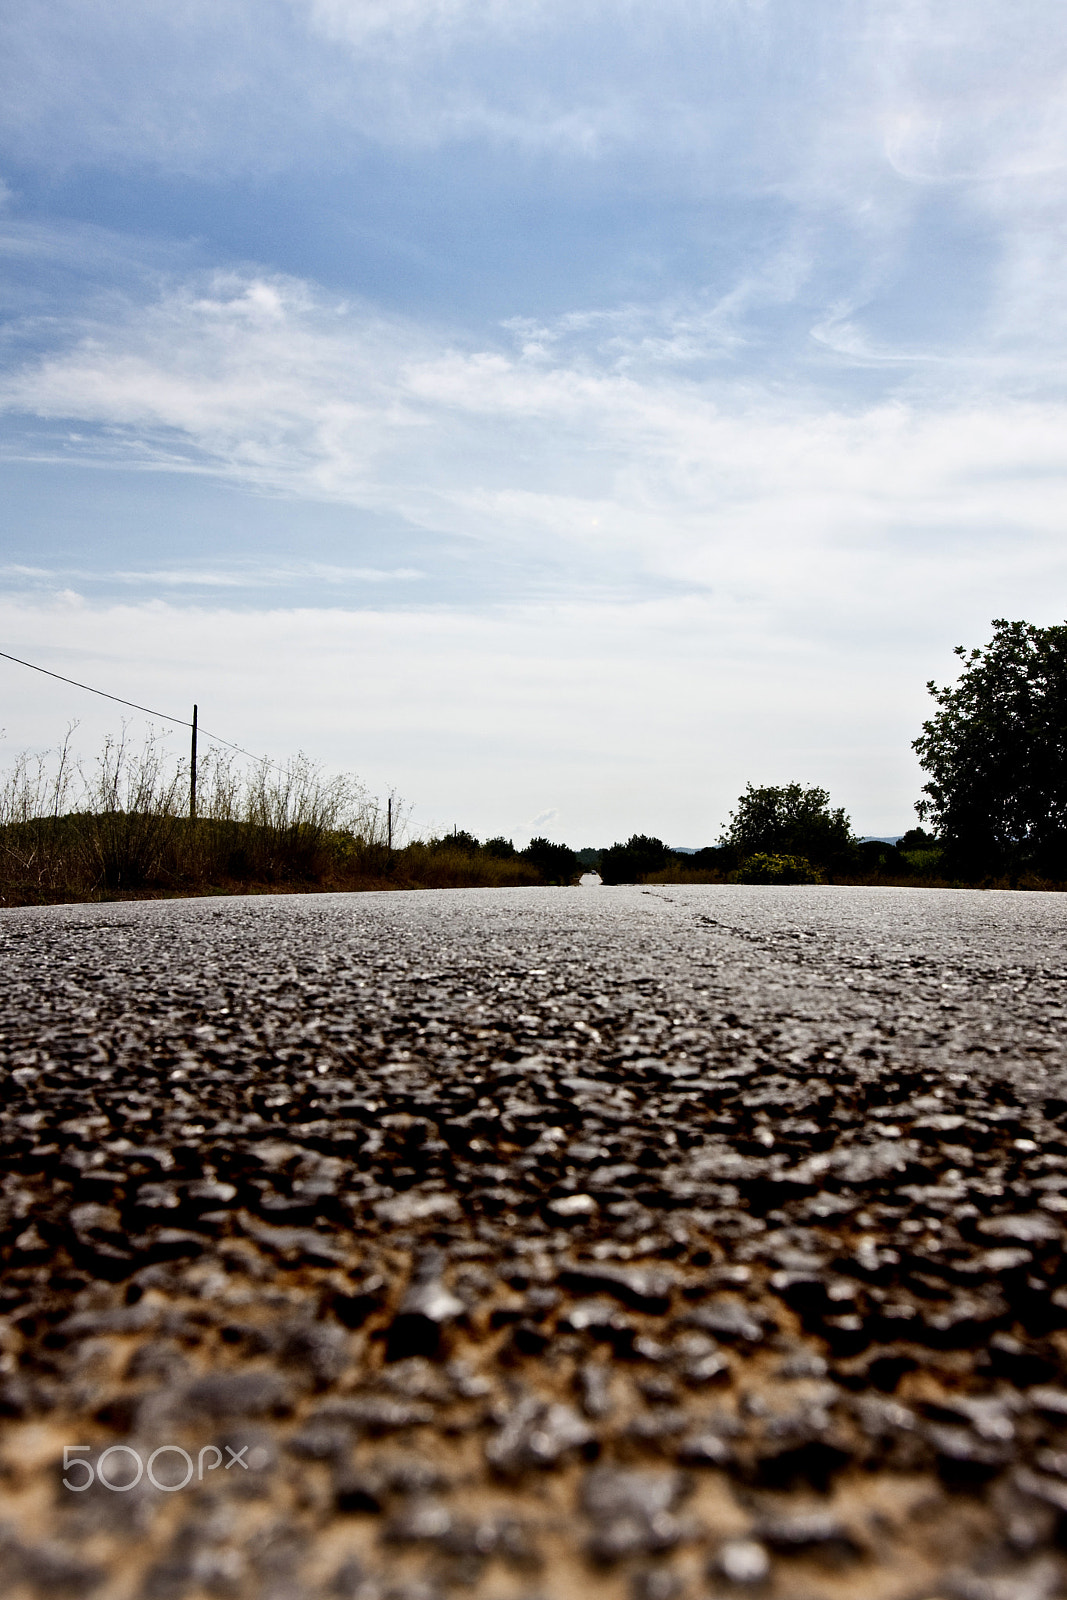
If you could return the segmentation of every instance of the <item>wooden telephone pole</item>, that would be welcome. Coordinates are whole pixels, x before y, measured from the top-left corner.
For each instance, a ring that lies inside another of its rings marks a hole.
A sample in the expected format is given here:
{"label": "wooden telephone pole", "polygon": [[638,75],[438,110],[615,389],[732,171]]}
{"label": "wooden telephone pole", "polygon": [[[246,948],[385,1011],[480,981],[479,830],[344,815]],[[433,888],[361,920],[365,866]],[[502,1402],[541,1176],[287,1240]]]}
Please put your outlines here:
{"label": "wooden telephone pole", "polygon": [[189,810],[190,820],[195,822],[197,817],[196,785],[197,781],[197,731],[198,709],[194,703],[192,721],[190,775],[190,787]]}

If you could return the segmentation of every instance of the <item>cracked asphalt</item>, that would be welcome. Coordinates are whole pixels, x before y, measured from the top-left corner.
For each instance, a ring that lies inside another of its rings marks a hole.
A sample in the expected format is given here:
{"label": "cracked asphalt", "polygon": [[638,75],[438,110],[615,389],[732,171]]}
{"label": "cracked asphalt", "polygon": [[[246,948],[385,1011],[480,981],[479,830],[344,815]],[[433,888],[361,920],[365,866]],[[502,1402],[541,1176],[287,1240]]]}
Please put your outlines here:
{"label": "cracked asphalt", "polygon": [[0,1548],[7,1595],[132,1600],[567,1600],[576,1595],[623,1600],[1051,1600],[1067,1592],[1067,1036],[1067,896],[1003,892],[706,886],[461,891],[152,902],[0,911]]}

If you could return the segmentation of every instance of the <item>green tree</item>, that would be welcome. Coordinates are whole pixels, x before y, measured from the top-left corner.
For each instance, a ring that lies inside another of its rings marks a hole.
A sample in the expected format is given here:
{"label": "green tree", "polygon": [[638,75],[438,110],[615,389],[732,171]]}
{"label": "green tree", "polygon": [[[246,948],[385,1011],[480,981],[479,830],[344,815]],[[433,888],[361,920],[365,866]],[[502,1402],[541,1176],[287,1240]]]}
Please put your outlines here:
{"label": "green tree", "polygon": [[1067,623],[1041,627],[1025,622],[993,619],[993,640],[985,647],[954,649],[965,664],[954,686],[941,688],[931,681],[927,686],[939,709],[912,744],[929,779],[915,808],[923,822],[929,820],[944,849],[945,868],[962,876],[1032,869],[1060,878],[1067,876]]}
{"label": "green tree", "polygon": [[805,788],[797,782],[782,786],[748,786],[739,800],[720,841],[739,860],[759,854],[801,857],[821,868],[831,868],[848,860],[855,844],[849,819],[842,807],[831,811],[828,791],[817,787]]}
{"label": "green tree", "polygon": [[495,836],[486,840],[482,848],[487,855],[499,859],[510,859],[517,854],[513,841],[502,836]]}
{"label": "green tree", "polygon": [[547,883],[567,885],[573,882],[579,871],[579,863],[575,852],[565,845],[555,843],[543,837],[531,838],[529,845],[521,852],[521,856],[531,862]]}
{"label": "green tree", "polygon": [[665,868],[673,858],[672,851],[658,838],[635,834],[624,844],[617,843],[602,852],[599,871],[605,884],[634,883]]}
{"label": "green tree", "polygon": [[475,855],[480,848],[478,839],[466,830],[461,830],[457,827],[450,833],[430,841],[430,847],[436,851],[453,851],[469,855]]}

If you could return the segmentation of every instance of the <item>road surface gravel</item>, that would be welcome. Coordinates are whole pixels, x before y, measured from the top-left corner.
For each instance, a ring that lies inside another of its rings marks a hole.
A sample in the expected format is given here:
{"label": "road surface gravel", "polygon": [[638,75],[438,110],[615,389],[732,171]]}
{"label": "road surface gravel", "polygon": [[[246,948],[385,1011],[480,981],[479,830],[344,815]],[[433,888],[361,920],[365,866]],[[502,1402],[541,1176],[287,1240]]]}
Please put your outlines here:
{"label": "road surface gravel", "polygon": [[1067,1278],[1063,1272],[1067,1206],[1067,895],[883,889],[654,886],[196,900],[0,911],[0,1500],[0,1558],[7,1596],[188,1600],[521,1600],[737,1600],[1050,1600],[1067,1592]]}

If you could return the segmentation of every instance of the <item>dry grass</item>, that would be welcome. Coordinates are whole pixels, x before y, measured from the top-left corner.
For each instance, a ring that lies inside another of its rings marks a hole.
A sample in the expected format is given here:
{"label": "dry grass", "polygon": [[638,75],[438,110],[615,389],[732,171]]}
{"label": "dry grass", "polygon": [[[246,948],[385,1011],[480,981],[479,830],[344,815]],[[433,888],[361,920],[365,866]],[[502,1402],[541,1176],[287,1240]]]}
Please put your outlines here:
{"label": "dry grass", "polygon": [[[327,777],[301,753],[280,768],[265,761],[241,769],[231,757],[212,752],[198,765],[198,817],[188,819],[188,766],[168,760],[154,737],[135,750],[124,736],[109,740],[89,771],[71,757],[69,737],[51,757],[20,756],[0,787],[0,905],[205,894],[534,884],[543,881],[529,862],[450,846],[448,841],[416,841],[390,850],[386,807],[350,775]],[[401,831],[403,806],[393,805],[393,837]]]}

